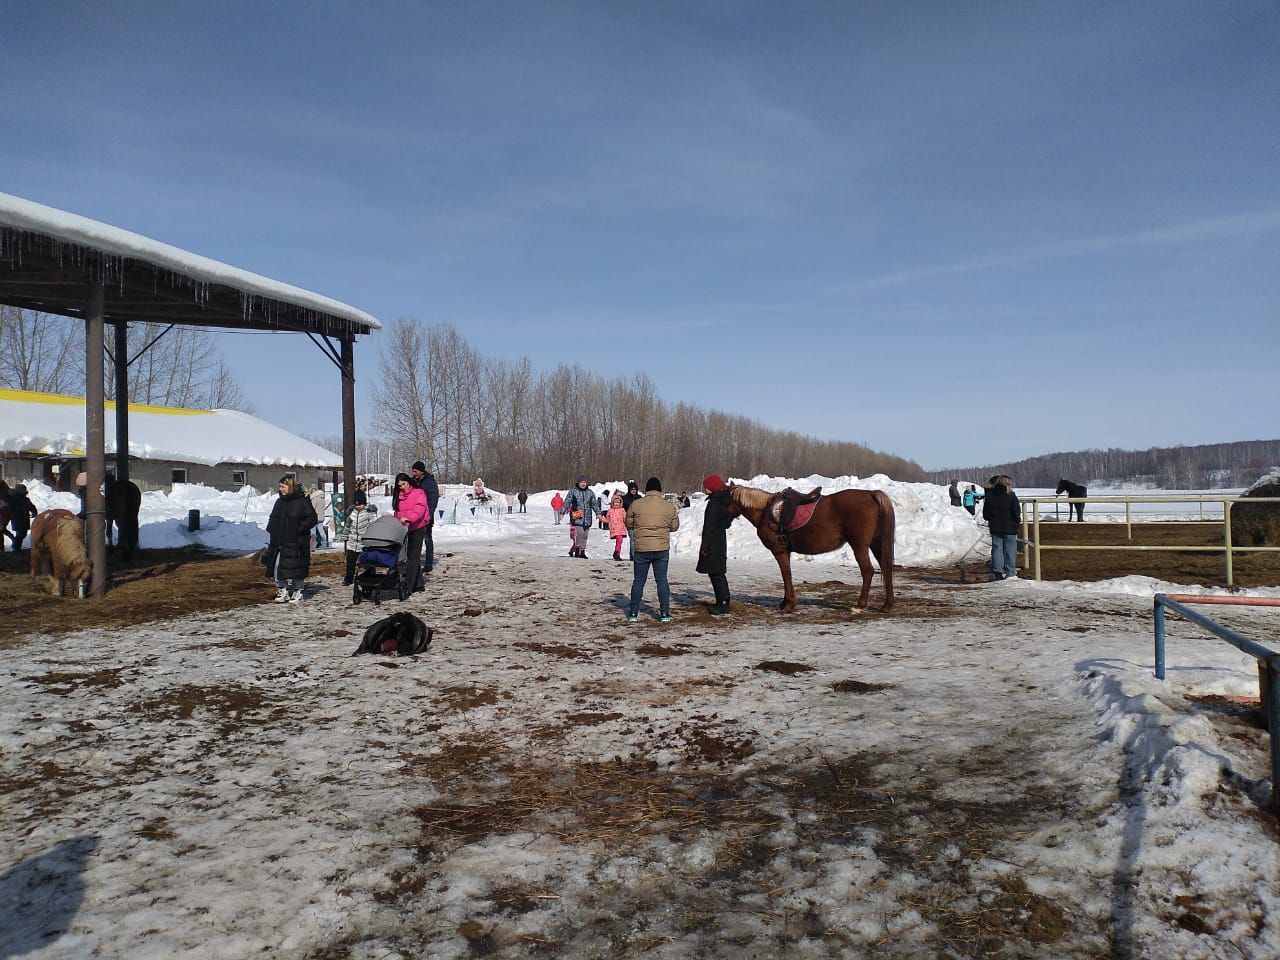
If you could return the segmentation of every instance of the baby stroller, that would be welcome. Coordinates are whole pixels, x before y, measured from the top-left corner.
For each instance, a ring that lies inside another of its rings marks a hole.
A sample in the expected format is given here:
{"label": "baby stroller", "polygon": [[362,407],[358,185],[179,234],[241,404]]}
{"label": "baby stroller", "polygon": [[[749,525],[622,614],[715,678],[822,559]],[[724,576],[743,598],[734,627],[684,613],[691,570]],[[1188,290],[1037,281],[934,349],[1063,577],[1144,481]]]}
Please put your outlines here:
{"label": "baby stroller", "polygon": [[407,528],[393,516],[380,516],[371,523],[361,538],[357,563],[359,570],[354,579],[353,604],[359,604],[363,599],[379,603],[383,590],[395,590],[399,599],[403,601],[409,592],[405,579],[407,563]]}

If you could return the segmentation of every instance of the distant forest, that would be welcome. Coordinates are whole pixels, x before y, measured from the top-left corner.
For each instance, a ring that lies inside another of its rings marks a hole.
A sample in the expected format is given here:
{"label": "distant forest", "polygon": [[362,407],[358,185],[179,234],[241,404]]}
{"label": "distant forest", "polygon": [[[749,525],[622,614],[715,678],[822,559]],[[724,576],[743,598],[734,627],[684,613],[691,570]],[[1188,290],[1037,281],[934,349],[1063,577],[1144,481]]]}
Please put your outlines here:
{"label": "distant forest", "polygon": [[[668,491],[697,490],[703,477],[710,473],[747,478],[760,474],[789,477],[887,474],[897,480],[920,481],[925,473],[917,463],[852,442],[827,440],[772,428],[746,417],[662,399],[647,376],[607,379],[576,364],[538,373],[526,357],[515,361],[483,356],[449,324],[425,325],[409,318],[395,321],[381,336],[381,361],[373,392],[375,413],[371,424],[362,425],[356,451],[359,472],[397,472],[422,458],[441,482],[468,483],[480,476],[496,490],[565,488],[582,472],[595,482],[659,476]],[[340,438],[318,437],[330,449],[340,449]]]}
{"label": "distant forest", "polygon": [[1111,449],[1049,454],[1009,463],[951,468],[925,472],[930,481],[946,485],[952,479],[983,479],[998,473],[1008,474],[1019,487],[1055,487],[1060,477],[1087,485],[1105,481],[1145,483],[1164,489],[1206,489],[1246,487],[1280,463],[1280,440],[1255,440],[1202,445],[1153,448],[1143,451]]}

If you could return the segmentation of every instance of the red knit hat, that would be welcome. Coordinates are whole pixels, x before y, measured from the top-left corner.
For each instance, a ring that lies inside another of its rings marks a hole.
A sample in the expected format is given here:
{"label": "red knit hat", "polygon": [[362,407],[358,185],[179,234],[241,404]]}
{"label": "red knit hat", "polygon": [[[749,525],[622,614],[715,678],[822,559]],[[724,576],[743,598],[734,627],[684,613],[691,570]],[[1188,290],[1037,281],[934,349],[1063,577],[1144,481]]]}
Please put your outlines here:
{"label": "red knit hat", "polygon": [[725,489],[725,484],[722,478],[718,475],[711,474],[704,478],[703,483],[703,487],[710,493],[715,493]]}

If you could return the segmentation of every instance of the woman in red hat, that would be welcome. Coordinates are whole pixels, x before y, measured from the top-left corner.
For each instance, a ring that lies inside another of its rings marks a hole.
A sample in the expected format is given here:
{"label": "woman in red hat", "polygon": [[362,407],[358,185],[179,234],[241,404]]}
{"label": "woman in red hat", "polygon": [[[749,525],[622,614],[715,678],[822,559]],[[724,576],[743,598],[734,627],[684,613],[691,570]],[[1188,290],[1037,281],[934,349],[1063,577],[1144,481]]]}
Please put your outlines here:
{"label": "woman in red hat", "polygon": [[702,488],[708,495],[703,524],[697,572],[709,575],[716,602],[707,609],[711,615],[721,615],[730,613],[730,595],[727,580],[727,531],[732,521],[729,512],[731,495],[721,476],[712,474],[703,479]]}

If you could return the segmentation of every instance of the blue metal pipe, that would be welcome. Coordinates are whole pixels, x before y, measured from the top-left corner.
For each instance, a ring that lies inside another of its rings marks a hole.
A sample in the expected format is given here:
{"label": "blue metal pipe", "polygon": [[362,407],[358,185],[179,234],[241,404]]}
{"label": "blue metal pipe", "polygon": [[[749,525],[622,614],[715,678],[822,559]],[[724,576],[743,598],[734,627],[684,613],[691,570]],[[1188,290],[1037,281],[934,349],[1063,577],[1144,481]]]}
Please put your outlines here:
{"label": "blue metal pipe", "polygon": [[1166,633],[1165,606],[1259,661],[1260,685],[1260,699],[1265,712],[1270,742],[1271,780],[1271,810],[1280,816],[1280,654],[1246,638],[1163,594],[1157,594],[1154,599],[1155,649],[1155,674],[1158,679],[1165,680],[1165,639]]}

